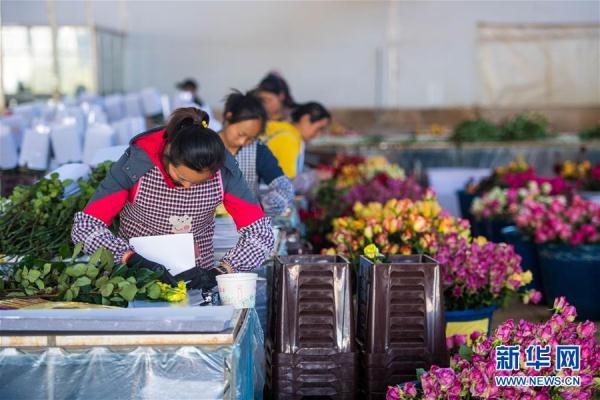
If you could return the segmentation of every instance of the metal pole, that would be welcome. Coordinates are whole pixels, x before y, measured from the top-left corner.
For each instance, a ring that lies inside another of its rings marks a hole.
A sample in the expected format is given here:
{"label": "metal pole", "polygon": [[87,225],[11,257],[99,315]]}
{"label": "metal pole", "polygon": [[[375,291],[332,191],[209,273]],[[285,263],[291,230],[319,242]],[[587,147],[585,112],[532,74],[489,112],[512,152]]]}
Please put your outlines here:
{"label": "metal pole", "polygon": [[3,67],[4,61],[3,46],[2,41],[3,43],[3,37],[2,32],[3,28],[2,23],[2,0],[0,0],[0,115],[4,114],[5,108],[4,84],[3,77]]}
{"label": "metal pole", "polygon": [[47,8],[48,20],[51,30],[52,43],[53,65],[53,85],[54,87],[52,95],[55,101],[58,101],[60,98],[60,88],[59,73],[58,50],[57,41],[58,37],[57,32],[57,26],[55,8],[55,4],[54,0],[47,0]]}
{"label": "metal pole", "polygon": [[86,20],[89,30],[90,38],[91,54],[92,76],[92,88],[88,88],[90,92],[97,93],[99,87],[98,70],[99,72],[98,63],[98,54],[97,38],[96,29],[93,16],[92,4],[91,0],[86,0]]}

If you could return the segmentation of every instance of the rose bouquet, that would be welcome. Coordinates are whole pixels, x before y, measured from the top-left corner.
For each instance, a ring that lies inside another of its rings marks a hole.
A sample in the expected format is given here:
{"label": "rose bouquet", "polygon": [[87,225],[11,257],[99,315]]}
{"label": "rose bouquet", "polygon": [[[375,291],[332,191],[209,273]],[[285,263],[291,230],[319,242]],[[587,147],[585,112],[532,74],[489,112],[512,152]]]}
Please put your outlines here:
{"label": "rose bouquet", "polygon": [[310,202],[308,209],[300,211],[300,217],[306,226],[307,237],[318,250],[331,245],[327,238],[331,232],[332,220],[351,213],[353,204],[357,202],[366,203],[372,201],[384,202],[393,198],[403,198],[418,199],[423,196],[424,190],[412,177],[405,177],[404,171],[397,164],[390,164],[384,157],[371,157],[367,158],[351,156],[338,156],[330,170],[332,178],[321,183]]}
{"label": "rose bouquet", "polygon": [[[472,241],[459,237],[455,234],[451,234],[442,240],[435,256],[441,267],[445,302],[445,307],[447,311],[473,309],[492,306],[505,306],[509,299],[516,294],[520,288],[530,283],[532,279],[531,271],[523,272],[520,265],[521,257],[516,254],[513,247],[504,243],[495,243],[487,241],[484,237],[479,237]],[[541,299],[541,294],[533,290],[524,293],[524,301],[536,303]]]}
{"label": "rose bouquet", "polygon": [[355,203],[352,216],[338,218],[333,221],[333,231],[329,238],[335,246],[329,252],[349,255],[352,259],[357,260],[363,249],[370,244],[375,244],[383,254],[409,254],[417,252],[433,254],[437,252],[439,240],[445,235],[456,233],[461,237],[468,237],[470,233],[468,222],[464,220],[459,220],[444,212],[431,193],[427,193],[422,200],[415,201],[408,199],[391,199],[384,204],[375,202],[365,204]]}
{"label": "rose bouquet", "polygon": [[528,199],[524,201],[514,219],[520,230],[532,237],[538,243],[565,243],[573,245],[600,243],[600,205],[582,198],[575,194],[569,202],[565,196],[555,196],[543,201]]}
{"label": "rose bouquet", "polygon": [[[600,347],[595,338],[595,325],[591,322],[574,323],[576,312],[575,308],[567,303],[564,298],[557,298],[554,304],[554,314],[548,321],[537,324],[522,320],[516,324],[512,319],[505,322],[489,337],[475,333],[471,335],[472,343],[468,347],[464,337],[450,337],[448,341],[449,348],[454,349],[460,346],[460,351],[452,355],[449,369],[432,366],[428,371],[422,371],[419,377],[419,387],[413,383],[388,388],[387,400],[440,399],[517,399],[532,400],[569,399],[590,399],[598,392],[600,380]],[[508,376],[529,377],[559,377],[575,376],[579,378],[581,385],[569,387],[551,386],[497,386],[497,379]],[[556,354],[558,345],[579,346],[579,369],[571,368],[563,368],[556,370]],[[499,346],[519,346],[517,361],[511,371],[497,369],[499,361],[497,357]],[[549,346],[548,358],[551,365],[540,365],[536,368],[527,363],[539,361],[539,356],[533,360],[527,350],[529,346]]]}
{"label": "rose bouquet", "polygon": [[575,163],[571,161],[565,161],[560,168],[560,176],[569,181],[574,183],[577,189],[585,191],[600,191],[600,162],[593,167],[590,162],[586,161],[579,163]]}
{"label": "rose bouquet", "polygon": [[527,200],[533,200],[541,202],[545,202],[549,201],[552,190],[551,184],[546,182],[541,185],[534,181],[530,181],[526,187],[504,189],[499,187],[495,187],[481,197],[474,200],[471,209],[471,213],[478,219],[497,219],[508,220],[513,218],[518,212],[522,204]]}

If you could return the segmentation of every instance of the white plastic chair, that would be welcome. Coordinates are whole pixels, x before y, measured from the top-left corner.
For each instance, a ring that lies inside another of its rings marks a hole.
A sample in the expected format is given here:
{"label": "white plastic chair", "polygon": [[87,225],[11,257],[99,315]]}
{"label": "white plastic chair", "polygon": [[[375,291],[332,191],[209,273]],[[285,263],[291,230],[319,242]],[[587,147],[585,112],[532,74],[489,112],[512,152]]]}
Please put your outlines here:
{"label": "white plastic chair", "polygon": [[95,152],[90,163],[90,167],[94,168],[98,165],[106,161],[111,161],[116,162],[124,153],[128,147],[127,145],[118,145],[99,149]]}
{"label": "white plastic chair", "polygon": [[138,117],[143,116],[142,107],[141,96],[137,93],[131,93],[124,96],[125,117]]}
{"label": "white plastic chair", "polygon": [[0,124],[0,169],[12,169],[17,167],[18,163],[18,153],[17,148],[14,137],[9,127]]}
{"label": "white plastic chair", "polygon": [[436,192],[438,200],[441,206],[455,216],[460,216],[460,209],[458,199],[456,193],[465,186],[470,178],[479,179],[490,175],[490,168],[429,168],[427,171],[430,187]]}
{"label": "white plastic chair", "polygon": [[85,137],[83,156],[83,160],[86,164],[90,164],[96,151],[103,148],[109,147],[114,145],[115,137],[115,131],[110,125],[102,124],[95,124],[88,127]]}
{"label": "white plastic chair", "polygon": [[17,148],[21,148],[25,129],[29,127],[25,118],[20,115],[15,114],[1,118],[0,119],[0,123],[5,126],[8,127],[13,136],[15,144]]}
{"label": "white plastic chair", "polygon": [[150,116],[154,116],[158,114],[162,114],[162,109],[161,96],[158,90],[154,88],[146,88],[140,92],[140,94],[144,115],[148,117]]}
{"label": "white plastic chair", "polygon": [[112,124],[112,126],[116,133],[116,138],[115,143],[118,145],[128,145],[131,139],[136,135],[145,131],[146,129],[146,123],[144,117],[132,117],[123,119]]}
{"label": "white plastic chair", "polygon": [[59,165],[72,162],[78,162],[82,160],[82,142],[81,135],[79,132],[79,128],[76,123],[62,123],[53,126],[50,135],[54,157]]}
{"label": "white plastic chair", "polygon": [[106,111],[108,118],[110,122],[117,121],[121,119],[125,116],[125,108],[124,99],[122,95],[109,95],[104,100],[104,108]]}
{"label": "white plastic chair", "polygon": [[43,171],[48,168],[50,144],[50,126],[43,124],[39,124],[30,129],[26,129],[24,135],[23,142],[19,159],[19,165],[30,169]]}

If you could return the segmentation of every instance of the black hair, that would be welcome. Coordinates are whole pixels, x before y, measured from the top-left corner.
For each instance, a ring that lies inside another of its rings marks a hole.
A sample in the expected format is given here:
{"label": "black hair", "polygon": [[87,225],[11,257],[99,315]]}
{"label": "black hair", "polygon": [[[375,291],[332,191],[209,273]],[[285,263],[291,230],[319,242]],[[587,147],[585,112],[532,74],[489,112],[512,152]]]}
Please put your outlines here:
{"label": "black hair", "polygon": [[249,120],[259,119],[261,123],[261,133],[265,130],[266,123],[268,118],[266,111],[260,99],[252,92],[248,92],[244,94],[239,91],[235,90],[226,97],[223,117],[224,115],[224,120],[231,124]]}
{"label": "black hair", "polygon": [[169,148],[164,154],[166,160],[176,166],[183,165],[199,172],[208,170],[215,174],[225,163],[225,147],[218,134],[208,128],[209,118],[207,113],[196,108],[190,107],[176,109],[170,116],[165,129],[164,137]]}
{"label": "black hair", "polygon": [[284,94],[284,99],[283,103],[286,107],[291,108],[295,107],[296,104],[291,95],[289,87],[286,81],[279,75],[271,72],[266,75],[261,81],[256,89],[257,92],[263,91],[275,94],[277,95]]}
{"label": "black hair", "polygon": [[325,107],[319,103],[315,102],[310,102],[306,103],[297,105],[292,112],[291,116],[292,122],[299,122],[303,116],[308,114],[312,123],[323,119],[327,119],[331,120],[331,115]]}

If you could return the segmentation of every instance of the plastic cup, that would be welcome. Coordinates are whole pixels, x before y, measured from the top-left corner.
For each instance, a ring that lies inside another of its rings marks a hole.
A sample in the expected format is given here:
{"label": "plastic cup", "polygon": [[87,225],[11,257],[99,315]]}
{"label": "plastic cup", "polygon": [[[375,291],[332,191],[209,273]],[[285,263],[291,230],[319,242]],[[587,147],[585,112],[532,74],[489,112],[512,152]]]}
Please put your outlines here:
{"label": "plastic cup", "polygon": [[256,296],[256,283],[258,276],[256,273],[232,273],[219,275],[216,278],[218,285],[220,300],[223,305],[231,305],[238,309],[245,308],[252,308],[255,306]]}

